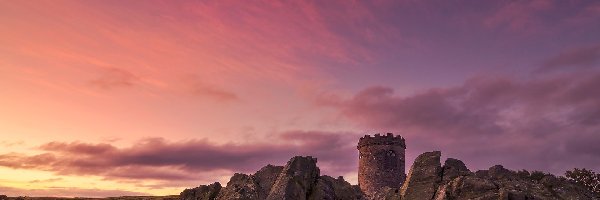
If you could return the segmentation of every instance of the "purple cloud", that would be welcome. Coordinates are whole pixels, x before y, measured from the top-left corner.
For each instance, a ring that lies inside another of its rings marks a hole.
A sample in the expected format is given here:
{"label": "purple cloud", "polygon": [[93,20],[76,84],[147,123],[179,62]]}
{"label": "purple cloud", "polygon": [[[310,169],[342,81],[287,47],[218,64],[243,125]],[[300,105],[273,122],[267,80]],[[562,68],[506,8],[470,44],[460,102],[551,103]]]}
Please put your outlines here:
{"label": "purple cloud", "polygon": [[538,30],[543,23],[543,16],[544,12],[550,12],[557,6],[555,1],[539,0],[535,0],[531,1],[514,1],[508,2],[498,7],[493,14],[484,20],[484,24],[488,27],[506,27],[507,30],[518,32],[533,32]]}
{"label": "purple cloud", "polygon": [[369,129],[388,130],[402,130],[402,135],[407,138],[409,159],[421,152],[437,149],[445,151],[445,155],[463,159],[474,168],[485,168],[495,164],[504,164],[509,167],[545,170],[555,173],[562,173],[571,167],[584,167],[600,170],[600,153],[596,144],[600,143],[600,93],[597,88],[600,84],[600,72],[587,72],[583,73],[557,74],[526,80],[509,77],[474,77],[460,86],[430,89],[410,96],[395,96],[393,88],[378,86],[367,88],[348,98],[329,98],[319,101],[324,105],[337,109],[341,115]]}
{"label": "purple cloud", "polygon": [[64,175],[93,175],[102,176],[107,179],[128,180],[148,179],[170,181],[188,181],[199,180],[210,175],[214,172],[221,170],[237,172],[253,172],[268,164],[283,164],[291,157],[297,155],[311,155],[319,158],[319,164],[324,172],[340,175],[356,170],[355,141],[353,134],[310,131],[290,131],[281,134],[276,140],[281,141],[277,143],[249,144],[232,144],[216,145],[205,140],[191,140],[179,142],[170,142],[162,138],[154,138],[142,140],[127,148],[121,148],[105,143],[93,144],[77,142],[66,143],[60,142],[50,142],[39,147],[44,153],[36,155],[28,155],[13,153],[0,155],[0,166],[19,169],[32,169],[49,171]]}
{"label": "purple cloud", "polygon": [[565,51],[558,55],[545,61],[542,68],[539,69],[543,71],[553,70],[566,67],[583,68],[588,68],[597,66],[598,62],[600,59],[600,45],[596,45],[590,46],[570,49]]}

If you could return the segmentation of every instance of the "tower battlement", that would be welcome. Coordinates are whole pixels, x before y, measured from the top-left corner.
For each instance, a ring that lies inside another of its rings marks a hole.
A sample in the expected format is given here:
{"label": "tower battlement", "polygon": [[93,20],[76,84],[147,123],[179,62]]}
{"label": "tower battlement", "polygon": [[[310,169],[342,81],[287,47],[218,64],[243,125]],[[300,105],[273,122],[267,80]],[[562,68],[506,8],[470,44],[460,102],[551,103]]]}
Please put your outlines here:
{"label": "tower battlement", "polygon": [[387,133],[386,135],[382,135],[378,133],[373,136],[369,135],[366,135],[360,138],[359,141],[357,148],[359,149],[364,146],[377,145],[396,145],[400,146],[405,149],[406,149],[405,139],[402,136],[398,135],[395,136],[391,133]]}

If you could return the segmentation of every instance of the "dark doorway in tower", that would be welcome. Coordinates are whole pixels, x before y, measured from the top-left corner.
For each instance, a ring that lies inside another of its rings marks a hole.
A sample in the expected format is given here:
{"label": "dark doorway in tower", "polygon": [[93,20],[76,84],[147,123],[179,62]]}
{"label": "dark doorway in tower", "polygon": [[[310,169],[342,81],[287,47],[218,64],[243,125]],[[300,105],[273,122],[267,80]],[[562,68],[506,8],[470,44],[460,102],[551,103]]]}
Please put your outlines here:
{"label": "dark doorway in tower", "polygon": [[388,150],[385,155],[385,159],[383,160],[384,164],[383,165],[385,169],[393,169],[397,168],[398,164],[398,160],[396,152],[395,152],[392,150]]}

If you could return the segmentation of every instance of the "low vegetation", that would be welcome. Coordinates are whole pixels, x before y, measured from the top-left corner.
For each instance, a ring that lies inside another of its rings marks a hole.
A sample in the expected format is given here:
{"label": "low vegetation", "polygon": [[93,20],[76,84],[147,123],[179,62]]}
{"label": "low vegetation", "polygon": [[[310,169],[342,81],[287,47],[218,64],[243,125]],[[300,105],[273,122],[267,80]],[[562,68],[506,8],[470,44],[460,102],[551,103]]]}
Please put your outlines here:
{"label": "low vegetation", "polygon": [[571,171],[567,171],[564,176],[569,180],[573,181],[584,186],[597,195],[600,196],[600,174],[596,173],[591,170],[575,168]]}

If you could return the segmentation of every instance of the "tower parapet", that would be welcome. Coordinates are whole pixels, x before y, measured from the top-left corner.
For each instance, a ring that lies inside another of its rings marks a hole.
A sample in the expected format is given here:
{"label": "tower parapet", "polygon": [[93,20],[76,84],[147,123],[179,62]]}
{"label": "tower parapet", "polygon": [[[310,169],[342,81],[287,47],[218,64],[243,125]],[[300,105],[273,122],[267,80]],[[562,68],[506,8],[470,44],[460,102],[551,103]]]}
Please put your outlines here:
{"label": "tower parapet", "polygon": [[405,151],[406,147],[405,140],[402,136],[398,135],[395,136],[391,133],[387,133],[386,135],[376,134],[374,136],[366,135],[360,138],[357,147],[359,151],[359,163],[358,178],[359,186],[363,192],[369,196],[373,196],[378,192],[385,187],[400,189],[401,186],[406,179],[405,166]]}
{"label": "tower parapet", "polygon": [[382,135],[378,133],[373,136],[369,135],[362,136],[359,140],[358,147],[359,149],[364,146],[375,145],[396,145],[400,146],[405,149],[406,149],[405,139],[401,136],[399,135],[395,135],[394,137],[393,133],[387,133],[386,135]]}

